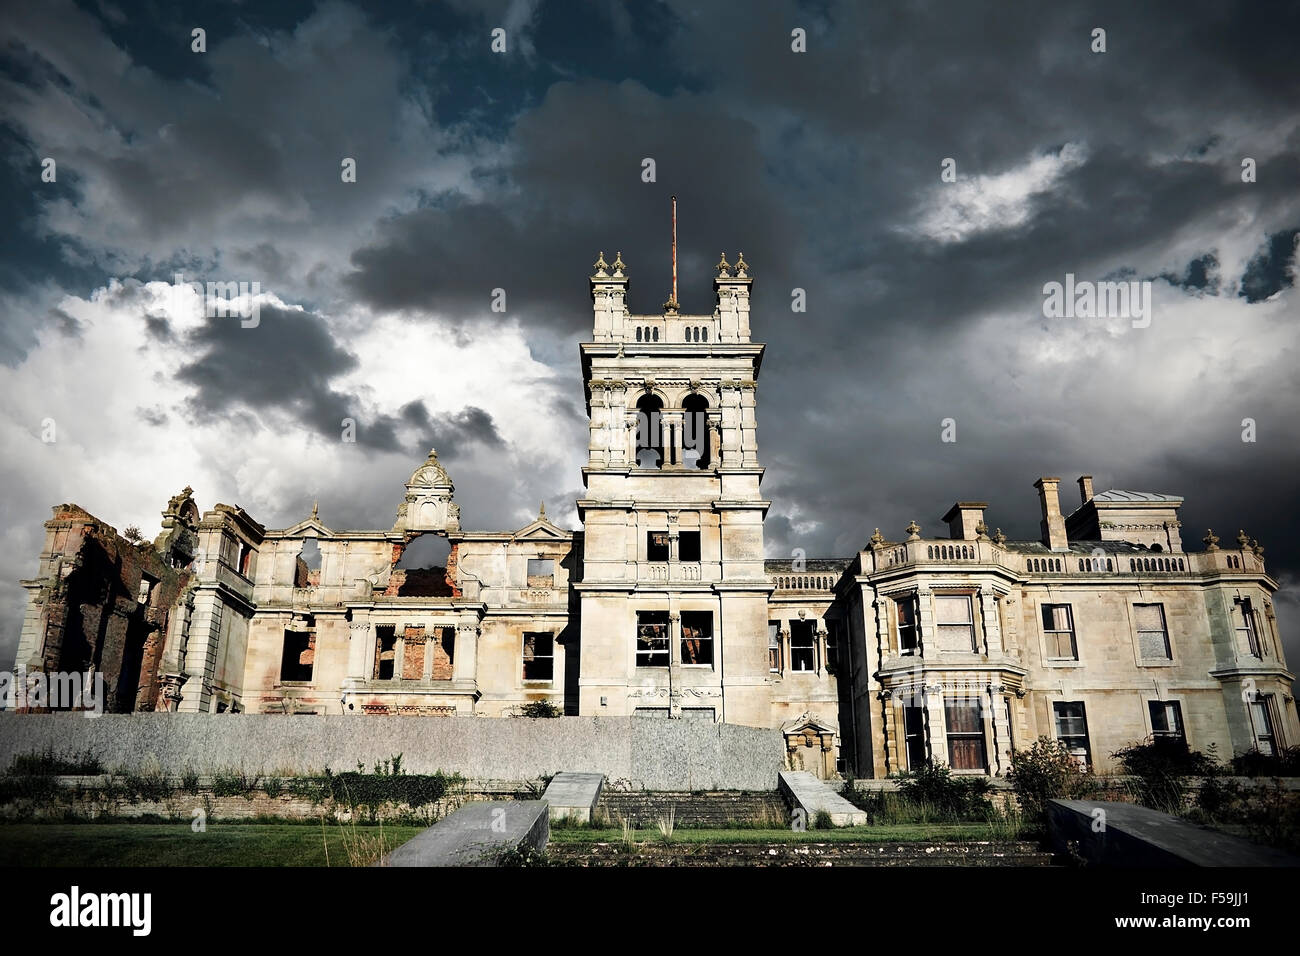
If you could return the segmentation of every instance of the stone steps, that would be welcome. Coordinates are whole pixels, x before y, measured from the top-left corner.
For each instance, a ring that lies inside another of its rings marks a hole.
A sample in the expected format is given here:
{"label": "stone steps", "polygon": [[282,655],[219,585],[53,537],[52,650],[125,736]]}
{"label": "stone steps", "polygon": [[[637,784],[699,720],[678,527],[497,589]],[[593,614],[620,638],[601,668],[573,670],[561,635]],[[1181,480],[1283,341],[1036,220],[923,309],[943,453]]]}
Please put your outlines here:
{"label": "stone steps", "polygon": [[620,826],[623,818],[630,818],[637,827],[652,828],[672,810],[675,825],[683,827],[721,827],[734,822],[747,823],[764,820],[775,826],[783,826],[790,817],[785,803],[777,793],[707,792],[696,793],[678,792],[607,791],[601,793],[596,809],[596,817],[606,819],[611,825]]}
{"label": "stone steps", "polygon": [[858,866],[885,867],[950,866],[973,867],[1046,867],[1057,865],[1053,855],[1034,843],[1026,842],[826,843],[689,844],[685,843],[666,844],[649,840],[631,849],[619,843],[578,844],[551,843],[546,851],[552,863],[563,866]]}

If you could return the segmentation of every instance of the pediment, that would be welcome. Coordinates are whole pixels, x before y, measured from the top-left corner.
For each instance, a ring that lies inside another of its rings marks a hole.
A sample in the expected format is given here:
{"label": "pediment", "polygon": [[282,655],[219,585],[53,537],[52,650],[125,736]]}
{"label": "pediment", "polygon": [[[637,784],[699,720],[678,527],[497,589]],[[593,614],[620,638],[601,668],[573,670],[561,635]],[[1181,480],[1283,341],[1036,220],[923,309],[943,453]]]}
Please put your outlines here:
{"label": "pediment", "polygon": [[539,518],[523,528],[515,532],[513,537],[517,540],[566,540],[570,537],[570,533],[556,526],[544,518]]}
{"label": "pediment", "polygon": [[313,531],[318,537],[326,538],[333,537],[334,533],[320,522],[318,518],[313,516],[306,519],[293,526],[282,530],[280,534],[289,537],[303,536]]}

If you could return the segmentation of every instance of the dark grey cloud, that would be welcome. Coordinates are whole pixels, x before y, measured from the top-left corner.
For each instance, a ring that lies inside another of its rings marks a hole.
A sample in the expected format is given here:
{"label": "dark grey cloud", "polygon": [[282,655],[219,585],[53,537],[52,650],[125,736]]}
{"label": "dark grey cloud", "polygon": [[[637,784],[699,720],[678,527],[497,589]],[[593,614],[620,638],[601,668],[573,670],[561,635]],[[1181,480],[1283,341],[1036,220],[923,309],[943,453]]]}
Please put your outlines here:
{"label": "dark grey cloud", "polygon": [[1240,295],[1251,303],[1265,300],[1283,289],[1295,286],[1295,257],[1300,230],[1295,228],[1281,231],[1270,236],[1262,248],[1250,261],[1242,278]]}

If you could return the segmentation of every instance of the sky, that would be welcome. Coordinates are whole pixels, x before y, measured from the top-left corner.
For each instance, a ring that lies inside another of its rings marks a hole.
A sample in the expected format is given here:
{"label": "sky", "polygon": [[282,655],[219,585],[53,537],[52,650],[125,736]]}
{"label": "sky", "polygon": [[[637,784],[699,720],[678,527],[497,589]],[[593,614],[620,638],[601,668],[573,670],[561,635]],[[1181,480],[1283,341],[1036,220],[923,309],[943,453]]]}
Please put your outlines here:
{"label": "sky", "polygon": [[[546,503],[549,518],[575,529],[587,430],[577,349],[593,321],[587,280],[598,252],[624,255],[633,312],[656,312],[670,291],[669,196],[677,196],[682,311],[711,313],[713,262],[742,251],[753,269],[753,336],[767,345],[757,398],[768,557],[852,555],[877,528],[894,540],[914,518],[927,536],[947,535],[939,518],[955,500],[988,500],[987,521],[1013,538],[1038,538],[1037,477],[1061,476],[1064,510],[1076,507],[1075,483],[1183,495],[1183,542],[1194,550],[1209,527],[1229,545],[1241,528],[1264,545],[1289,659],[1300,662],[1300,537],[1296,255],[1300,224],[1300,7],[1292,3],[938,3],[433,2],[135,3],[53,1],[6,7],[0,41],[0,397],[0,659],[12,657],[51,506],[74,501],[114,526],[156,535],[167,499],[189,484],[201,509],[236,503],[269,528],[291,526],[312,510],[332,529],[390,527],[408,477],[433,445],[455,481],[466,529],[519,529]],[[1047,315],[1044,286],[1068,280],[1149,282],[1150,319]],[[190,281],[249,282],[259,320],[206,315]]]}

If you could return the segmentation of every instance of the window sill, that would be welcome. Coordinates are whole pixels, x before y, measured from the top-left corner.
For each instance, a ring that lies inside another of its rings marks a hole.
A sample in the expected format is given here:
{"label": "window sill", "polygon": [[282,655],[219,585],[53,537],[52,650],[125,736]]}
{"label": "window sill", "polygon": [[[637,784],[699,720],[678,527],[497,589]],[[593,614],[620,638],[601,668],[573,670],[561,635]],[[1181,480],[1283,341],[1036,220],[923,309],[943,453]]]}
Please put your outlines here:
{"label": "window sill", "polygon": [[1154,660],[1140,659],[1137,666],[1146,667],[1170,667],[1176,665],[1172,659],[1164,659]]}
{"label": "window sill", "polygon": [[1078,659],[1054,659],[1048,658],[1043,661],[1043,665],[1047,667],[1070,668],[1085,666],[1083,662]]}

